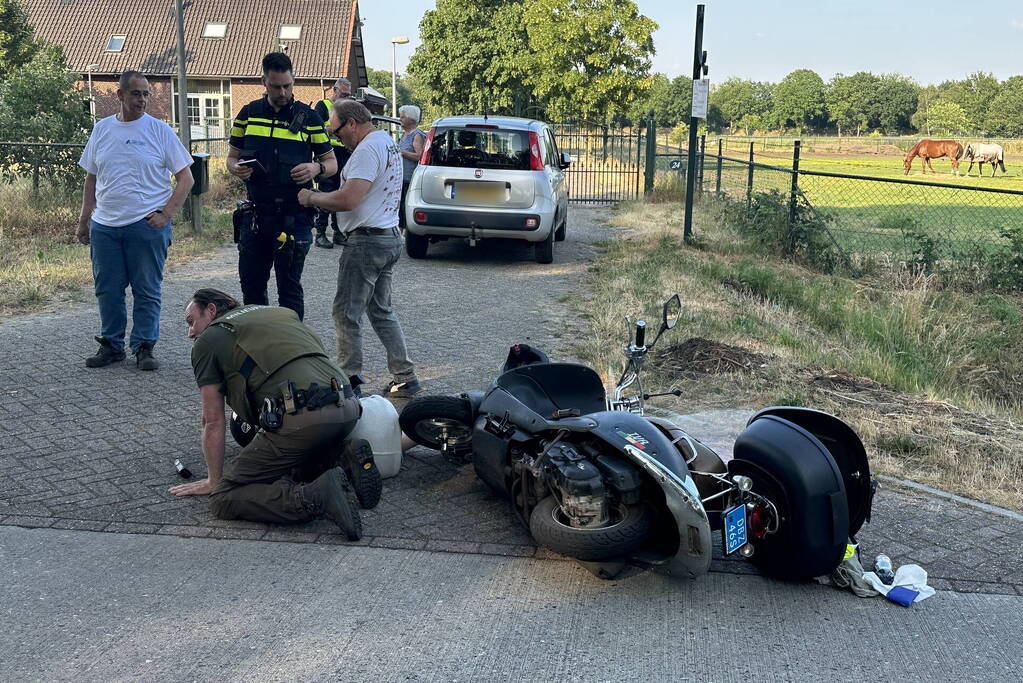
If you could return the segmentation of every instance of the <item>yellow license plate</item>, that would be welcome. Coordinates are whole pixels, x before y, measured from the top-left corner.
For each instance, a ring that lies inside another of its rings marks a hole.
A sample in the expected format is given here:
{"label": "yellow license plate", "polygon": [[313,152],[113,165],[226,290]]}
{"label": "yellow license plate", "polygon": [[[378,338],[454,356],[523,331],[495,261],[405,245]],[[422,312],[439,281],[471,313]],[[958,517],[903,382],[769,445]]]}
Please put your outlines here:
{"label": "yellow license plate", "polygon": [[470,183],[456,183],[452,188],[452,199],[457,199],[467,201],[480,201],[495,202],[504,200],[504,189],[498,186]]}

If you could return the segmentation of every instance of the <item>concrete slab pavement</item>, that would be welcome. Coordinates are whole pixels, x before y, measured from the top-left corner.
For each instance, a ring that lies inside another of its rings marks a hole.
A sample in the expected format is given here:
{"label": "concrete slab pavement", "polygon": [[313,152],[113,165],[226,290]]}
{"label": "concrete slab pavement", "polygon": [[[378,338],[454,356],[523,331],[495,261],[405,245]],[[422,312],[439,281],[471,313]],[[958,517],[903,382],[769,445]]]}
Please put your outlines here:
{"label": "concrete slab pavement", "polygon": [[0,561],[6,576],[0,587],[0,680],[162,680],[447,681],[547,680],[568,681],[749,681],[1019,680],[1023,667],[1017,636],[1023,629],[1023,597],[942,592],[908,610],[879,598],[861,599],[831,588],[807,584],[791,585],[752,576],[713,573],[695,581],[677,581],[649,572],[610,582],[600,581],[573,563],[458,553],[0,527]]}

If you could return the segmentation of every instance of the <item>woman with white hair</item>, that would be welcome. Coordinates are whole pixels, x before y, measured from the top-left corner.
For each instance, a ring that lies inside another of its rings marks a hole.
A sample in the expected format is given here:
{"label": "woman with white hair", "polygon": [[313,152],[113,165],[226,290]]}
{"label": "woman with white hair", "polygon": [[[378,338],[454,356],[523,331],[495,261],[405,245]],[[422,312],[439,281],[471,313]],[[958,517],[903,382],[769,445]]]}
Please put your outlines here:
{"label": "woman with white hair", "polygon": [[426,134],[418,128],[421,115],[420,107],[413,105],[404,105],[398,108],[399,119],[404,132],[398,143],[398,147],[403,163],[403,180],[399,216],[399,227],[404,228],[406,223],[405,212],[405,199],[411,177],[422,155],[425,145]]}

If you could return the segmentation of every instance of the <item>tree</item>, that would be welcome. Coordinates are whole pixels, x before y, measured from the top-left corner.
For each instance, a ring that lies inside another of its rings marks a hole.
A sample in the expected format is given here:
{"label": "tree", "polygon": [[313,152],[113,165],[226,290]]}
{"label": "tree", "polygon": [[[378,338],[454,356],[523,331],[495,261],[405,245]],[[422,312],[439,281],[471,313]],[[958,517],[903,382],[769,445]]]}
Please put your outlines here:
{"label": "tree", "polygon": [[772,91],[770,84],[738,78],[730,78],[714,88],[710,96],[711,102],[719,108],[723,121],[733,128],[740,127],[745,129],[748,135],[765,120],[771,109]]}
{"label": "tree", "polygon": [[420,24],[421,44],[412,56],[408,68],[409,75],[416,80],[428,102],[443,111],[463,113],[513,113],[519,97],[532,95],[522,70],[522,56],[528,49],[527,37],[523,25],[523,4],[515,0],[437,0],[436,9],[425,12]]}
{"label": "tree", "polygon": [[800,130],[806,127],[811,128],[823,124],[825,111],[824,82],[814,71],[807,69],[799,69],[788,74],[775,88],[773,112],[776,123],[782,126],[790,125]]}
{"label": "tree", "polygon": [[[391,95],[391,72],[384,69],[377,69],[367,68],[367,75],[369,86],[375,89],[389,99]],[[421,106],[421,103],[417,101],[408,87],[402,75],[398,74],[395,83],[396,87],[397,105],[413,104]]]}
{"label": "tree", "polygon": [[[52,45],[41,46],[31,61],[21,67],[0,84],[0,128],[7,139],[28,142],[80,142],[86,139],[91,121],[82,93],[74,88],[78,75],[70,72],[59,47]],[[0,169],[17,169],[18,165],[31,166],[40,176],[62,181],[72,186],[80,180],[77,162],[80,150],[75,148],[25,147],[0,147]]]}
{"label": "tree", "polygon": [[869,124],[879,78],[869,72],[859,72],[850,76],[839,74],[832,78],[825,92],[825,102],[830,119],[836,124],[840,137],[844,130],[855,129],[857,137]]}
{"label": "tree", "polygon": [[911,116],[911,126],[917,130],[930,136],[931,132],[927,121],[927,117],[930,105],[938,100],[940,96],[939,86],[931,85],[920,87],[918,94],[918,104],[917,111]]}
{"label": "tree", "polygon": [[989,105],[985,122],[985,127],[989,133],[1010,137],[1023,137],[1023,76],[1014,76],[1009,78],[1001,84],[999,94]]}
{"label": "tree", "polygon": [[693,83],[692,79],[686,75],[681,75],[671,80],[666,107],[668,120],[673,123],[689,123],[691,114]]}
{"label": "tree", "polygon": [[40,45],[34,36],[34,32],[29,22],[28,14],[20,0],[0,0],[0,80],[3,80],[16,69],[29,62],[39,49]]}
{"label": "tree", "polygon": [[648,77],[641,85],[643,91],[639,96],[630,106],[626,114],[629,121],[634,125],[647,118],[650,111],[654,111],[656,125],[660,127],[673,125],[676,121],[671,118],[668,113],[669,100],[671,93],[671,80],[663,74],[655,73]]}
{"label": "tree", "polygon": [[649,72],[651,55],[654,51],[652,34],[657,24],[640,13],[633,0],[527,0],[522,4],[528,47],[518,61],[532,92],[546,103],[548,115],[573,115],[603,122],[627,111],[630,104],[640,96],[640,82]]}
{"label": "tree", "polygon": [[942,99],[932,104],[927,112],[927,123],[934,134],[943,135],[961,134],[971,129],[971,124],[968,117],[963,108],[957,103]]}
{"label": "tree", "polygon": [[985,121],[987,109],[999,93],[1000,86],[998,81],[991,73],[975,72],[962,81],[946,81],[938,86],[942,100],[959,104],[970,121],[978,124]]}
{"label": "tree", "polygon": [[918,87],[910,78],[897,74],[885,74],[878,77],[874,95],[871,101],[871,125],[875,125],[889,133],[897,133],[907,129],[911,126],[911,116],[916,111],[918,104]]}

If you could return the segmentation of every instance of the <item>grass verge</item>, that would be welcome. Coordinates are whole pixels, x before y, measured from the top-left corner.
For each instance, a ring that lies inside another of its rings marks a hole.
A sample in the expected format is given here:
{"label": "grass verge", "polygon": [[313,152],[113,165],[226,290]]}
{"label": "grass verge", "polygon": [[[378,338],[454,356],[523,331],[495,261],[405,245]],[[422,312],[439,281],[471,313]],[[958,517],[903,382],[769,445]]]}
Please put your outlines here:
{"label": "grass verge", "polygon": [[1023,317],[1020,299],[998,295],[971,295],[939,288],[931,276],[891,274],[868,280],[821,274],[775,258],[729,224],[729,213],[708,199],[697,209],[695,245],[681,245],[681,209],[678,204],[634,203],[621,206],[614,221],[632,230],[611,241],[605,254],[592,267],[592,292],[582,306],[591,323],[592,336],[579,345],[580,357],[616,377],[623,361],[619,341],[625,339],[625,314],[658,320],[660,300],[677,291],[685,301],[685,317],[651,356],[646,379],[649,390],[682,389],[682,398],[660,400],[662,407],[682,413],[714,408],[753,408],[779,404],[802,405],[829,411],[850,423],[865,442],[875,470],[1016,509],[1023,509]]}
{"label": "grass verge", "polygon": [[[81,193],[50,188],[33,197],[26,183],[0,187],[0,315],[37,311],[64,297],[73,297],[93,282],[89,248],[78,243],[74,236],[81,204]],[[203,234],[196,234],[180,215],[175,217],[173,243],[169,251],[167,265],[172,268],[207,254],[228,242],[232,232],[230,212],[233,196],[242,196],[243,188],[226,174],[222,160],[215,160],[211,169],[211,189],[205,197]]]}

